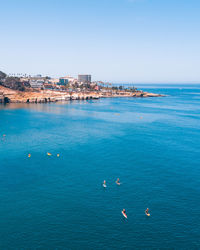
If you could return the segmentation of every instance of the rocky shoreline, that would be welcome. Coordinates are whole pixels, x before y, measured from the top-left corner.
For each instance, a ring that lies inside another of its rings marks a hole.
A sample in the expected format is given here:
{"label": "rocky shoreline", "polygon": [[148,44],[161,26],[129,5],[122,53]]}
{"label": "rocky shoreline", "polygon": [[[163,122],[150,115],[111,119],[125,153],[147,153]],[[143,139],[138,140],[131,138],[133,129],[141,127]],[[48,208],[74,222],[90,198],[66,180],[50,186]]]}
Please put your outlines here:
{"label": "rocky shoreline", "polygon": [[149,97],[162,97],[163,95],[151,93],[140,91],[131,92],[123,91],[113,92],[109,91],[105,92],[98,91],[98,92],[93,91],[83,92],[70,92],[64,91],[47,90],[33,91],[33,90],[21,92],[23,91],[20,91],[14,90],[0,86],[0,103],[45,103],[61,101],[78,100],[86,100],[93,99],[119,97],[144,97],[142,98]]}

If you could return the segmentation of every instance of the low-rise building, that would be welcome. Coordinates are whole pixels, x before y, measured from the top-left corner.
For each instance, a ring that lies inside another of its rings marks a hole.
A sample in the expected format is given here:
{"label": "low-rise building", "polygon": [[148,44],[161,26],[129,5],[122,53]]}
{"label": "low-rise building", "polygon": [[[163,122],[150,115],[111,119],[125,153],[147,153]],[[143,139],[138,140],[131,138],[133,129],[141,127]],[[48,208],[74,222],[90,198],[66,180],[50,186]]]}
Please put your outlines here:
{"label": "low-rise building", "polygon": [[29,82],[31,87],[34,88],[42,88],[44,84],[44,81],[42,80],[30,80],[30,82]]}
{"label": "low-rise building", "polygon": [[44,89],[54,89],[55,87],[55,85],[50,83],[44,83],[43,87],[44,85]]}
{"label": "low-rise building", "polygon": [[48,83],[53,84],[58,84],[59,83],[59,79],[57,78],[50,78],[52,79],[48,79]]}
{"label": "low-rise building", "polygon": [[59,83],[57,84],[64,85],[65,85],[73,83],[75,80],[76,79],[70,76],[67,76],[59,78]]}
{"label": "low-rise building", "polygon": [[67,78],[66,77],[63,77],[59,78],[58,86],[59,85],[67,85],[69,82]]}

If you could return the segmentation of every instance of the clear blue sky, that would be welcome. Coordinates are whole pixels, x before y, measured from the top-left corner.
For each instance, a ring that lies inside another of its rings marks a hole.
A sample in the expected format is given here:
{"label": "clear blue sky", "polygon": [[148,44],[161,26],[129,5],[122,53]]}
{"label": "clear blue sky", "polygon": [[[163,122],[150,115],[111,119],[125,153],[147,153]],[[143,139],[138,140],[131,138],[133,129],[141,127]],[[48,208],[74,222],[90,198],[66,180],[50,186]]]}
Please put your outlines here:
{"label": "clear blue sky", "polygon": [[0,2],[0,69],[8,73],[26,73],[35,74],[40,73],[44,75],[57,76],[71,75],[75,76],[79,73],[91,73],[94,80],[104,80],[116,82],[189,82],[193,83],[200,82],[200,0],[47,0],[7,0]]}

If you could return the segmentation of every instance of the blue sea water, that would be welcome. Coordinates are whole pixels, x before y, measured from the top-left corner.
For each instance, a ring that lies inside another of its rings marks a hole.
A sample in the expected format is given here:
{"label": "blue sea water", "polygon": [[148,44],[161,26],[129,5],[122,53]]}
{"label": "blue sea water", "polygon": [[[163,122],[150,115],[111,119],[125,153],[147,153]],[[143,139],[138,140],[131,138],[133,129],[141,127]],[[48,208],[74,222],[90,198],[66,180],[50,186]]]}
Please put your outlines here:
{"label": "blue sea water", "polygon": [[[127,249],[196,249],[200,248],[200,94],[200,85],[137,85],[144,90],[168,95],[160,98],[114,98],[86,101],[75,101],[67,103],[37,104],[11,104],[4,106],[0,105],[0,249]],[[128,219],[123,218],[121,212],[124,207],[127,211]],[[144,212],[147,206],[150,210],[151,217],[146,217]],[[103,180],[107,180],[107,189],[102,188]],[[115,184],[117,177],[122,183],[121,187]],[[47,151],[53,155],[47,157]]]}

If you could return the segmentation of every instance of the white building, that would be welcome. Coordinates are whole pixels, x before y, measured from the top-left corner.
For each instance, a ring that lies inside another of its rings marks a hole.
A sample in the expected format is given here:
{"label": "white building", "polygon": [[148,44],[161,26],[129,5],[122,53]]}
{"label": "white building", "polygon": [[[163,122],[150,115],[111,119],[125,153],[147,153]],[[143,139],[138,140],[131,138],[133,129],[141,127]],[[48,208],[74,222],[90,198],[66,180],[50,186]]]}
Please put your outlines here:
{"label": "white building", "polygon": [[75,79],[76,78],[74,78],[70,76],[66,76],[61,78],[64,79],[68,80],[68,83],[73,83]]}
{"label": "white building", "polygon": [[48,80],[48,83],[55,84],[59,83],[59,79],[57,78],[52,78]]}
{"label": "white building", "polygon": [[44,84],[44,81],[42,80],[30,80],[30,82],[29,82],[32,88],[42,88]]}

